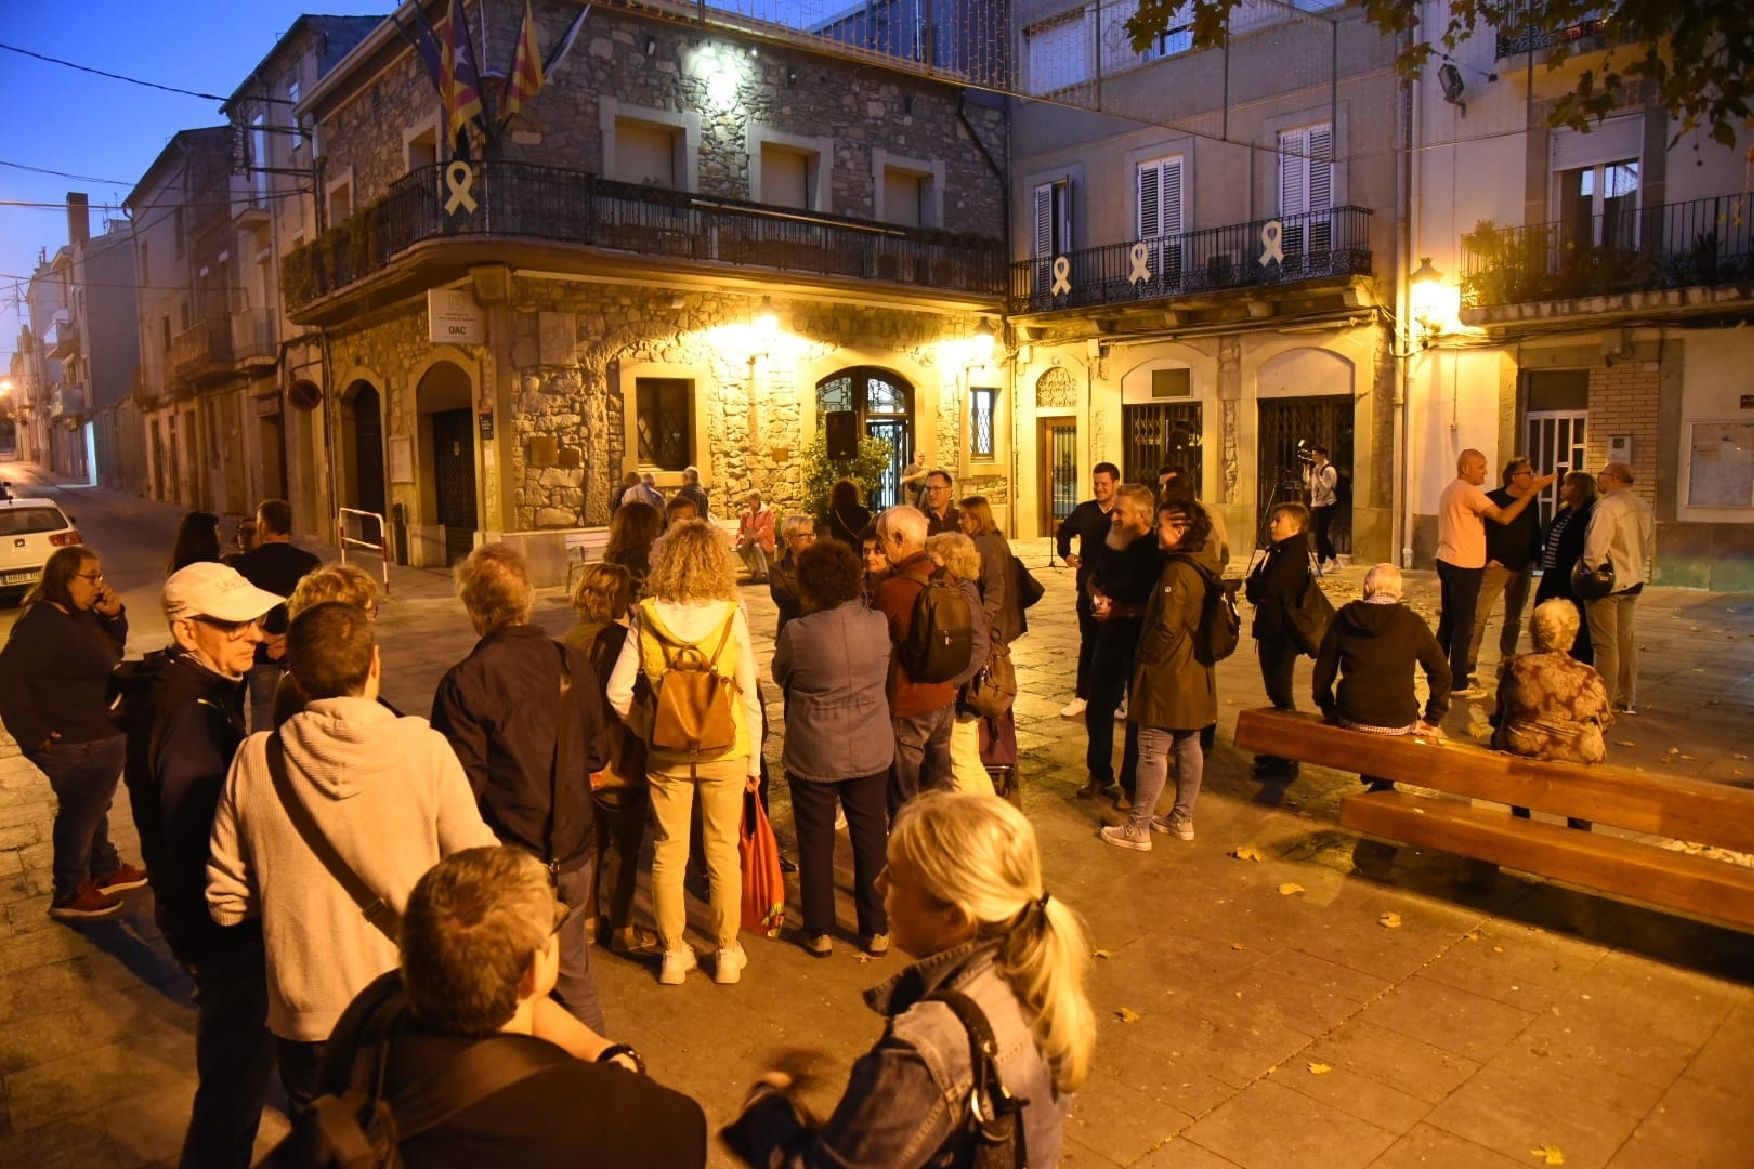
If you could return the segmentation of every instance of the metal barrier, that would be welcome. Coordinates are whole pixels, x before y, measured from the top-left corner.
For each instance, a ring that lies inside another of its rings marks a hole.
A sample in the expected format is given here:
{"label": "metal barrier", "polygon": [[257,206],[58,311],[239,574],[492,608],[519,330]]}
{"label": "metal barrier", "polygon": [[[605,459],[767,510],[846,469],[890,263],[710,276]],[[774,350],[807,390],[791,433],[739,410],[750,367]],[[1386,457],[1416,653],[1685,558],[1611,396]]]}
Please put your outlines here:
{"label": "metal barrier", "polygon": [[[346,564],[348,548],[353,548],[375,552],[380,558],[384,592],[386,596],[390,593],[389,556],[386,521],[381,513],[341,507],[338,512],[337,533],[341,562]],[[378,537],[375,542],[350,535],[347,528],[348,516],[359,517],[362,529],[366,520],[376,521]]]}

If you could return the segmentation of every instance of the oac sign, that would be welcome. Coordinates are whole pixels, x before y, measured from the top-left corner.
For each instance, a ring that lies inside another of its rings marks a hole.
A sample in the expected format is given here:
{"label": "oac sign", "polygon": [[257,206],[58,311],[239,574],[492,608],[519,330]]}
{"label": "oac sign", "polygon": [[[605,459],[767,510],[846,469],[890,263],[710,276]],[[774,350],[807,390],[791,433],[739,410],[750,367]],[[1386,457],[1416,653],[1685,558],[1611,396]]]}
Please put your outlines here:
{"label": "oac sign", "polygon": [[435,289],[428,292],[429,340],[434,343],[477,344],[484,342],[485,326],[483,312],[470,291],[462,289]]}

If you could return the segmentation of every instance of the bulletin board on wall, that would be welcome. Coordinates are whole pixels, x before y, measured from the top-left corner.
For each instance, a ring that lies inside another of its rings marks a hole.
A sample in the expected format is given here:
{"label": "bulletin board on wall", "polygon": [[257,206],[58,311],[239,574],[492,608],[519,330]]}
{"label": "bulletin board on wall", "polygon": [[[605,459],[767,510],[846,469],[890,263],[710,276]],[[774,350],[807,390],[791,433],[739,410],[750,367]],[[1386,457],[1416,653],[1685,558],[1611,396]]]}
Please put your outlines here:
{"label": "bulletin board on wall", "polygon": [[1697,421],[1691,424],[1688,493],[1687,506],[1699,508],[1754,508],[1754,421]]}

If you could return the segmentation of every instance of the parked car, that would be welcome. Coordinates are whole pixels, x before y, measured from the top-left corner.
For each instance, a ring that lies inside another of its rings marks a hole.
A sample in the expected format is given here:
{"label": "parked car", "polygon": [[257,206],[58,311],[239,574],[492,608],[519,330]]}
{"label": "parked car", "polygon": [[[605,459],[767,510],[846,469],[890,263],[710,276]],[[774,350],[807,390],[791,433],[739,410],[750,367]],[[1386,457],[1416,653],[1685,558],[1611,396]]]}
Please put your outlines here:
{"label": "parked car", "polygon": [[52,500],[27,498],[0,498],[0,597],[13,597],[29,589],[40,579],[44,564],[55,549],[81,543],[81,536],[71,519]]}

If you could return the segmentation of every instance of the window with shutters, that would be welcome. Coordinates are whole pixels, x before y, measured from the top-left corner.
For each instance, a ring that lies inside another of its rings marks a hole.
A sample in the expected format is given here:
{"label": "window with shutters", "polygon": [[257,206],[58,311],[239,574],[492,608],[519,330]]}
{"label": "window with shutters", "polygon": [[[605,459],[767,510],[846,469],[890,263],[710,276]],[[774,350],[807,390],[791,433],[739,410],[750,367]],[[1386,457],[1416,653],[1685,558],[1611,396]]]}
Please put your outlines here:
{"label": "window with shutters", "polygon": [[1326,262],[1311,256],[1324,255],[1331,249],[1334,178],[1332,125],[1323,123],[1280,132],[1280,215],[1284,223],[1282,245],[1286,268],[1300,268],[1305,264]]}
{"label": "window with shutters", "polygon": [[794,149],[764,141],[760,145],[761,203],[815,211],[814,200],[817,183],[818,154]]}
{"label": "window with shutters", "polygon": [[1146,245],[1151,284],[1171,288],[1179,286],[1182,266],[1182,233],[1187,230],[1183,215],[1183,202],[1185,158],[1179,155],[1139,163],[1136,174],[1136,219],[1137,239]]}
{"label": "window with shutters", "polygon": [[1038,258],[1048,258],[1065,253],[1071,246],[1071,214],[1070,183],[1068,179],[1059,179],[1037,185],[1034,189],[1033,255]]}

